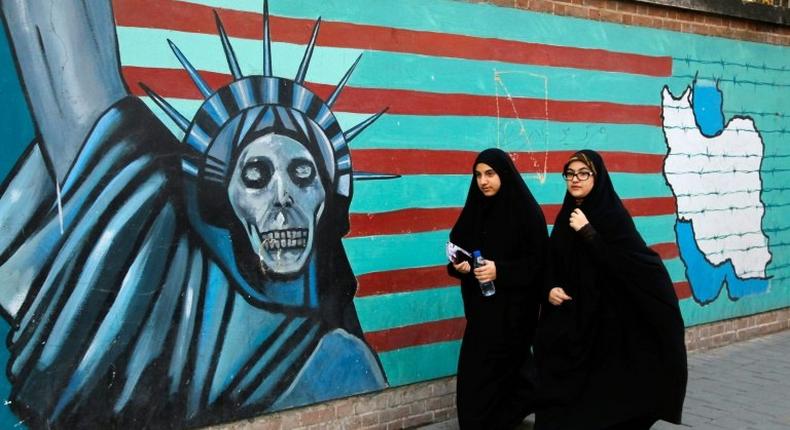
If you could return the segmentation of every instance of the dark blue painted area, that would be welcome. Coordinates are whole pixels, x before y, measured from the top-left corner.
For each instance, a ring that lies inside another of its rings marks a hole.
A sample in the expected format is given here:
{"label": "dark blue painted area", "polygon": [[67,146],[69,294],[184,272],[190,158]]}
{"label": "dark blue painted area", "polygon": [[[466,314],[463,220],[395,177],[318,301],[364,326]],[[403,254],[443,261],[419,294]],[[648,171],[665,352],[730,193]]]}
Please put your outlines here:
{"label": "dark blue painted area", "polygon": [[[6,428],[24,429],[26,426],[15,426],[19,421],[7,405],[0,406],[0,428]],[[0,376],[0,401],[5,402],[10,396],[11,387],[4,370]],[[9,327],[5,320],[0,319],[0,336],[4,341],[8,335]],[[10,355],[8,349],[3,346],[0,350],[0,363],[7,363]]]}
{"label": "dark blue painted area", "polygon": [[2,146],[0,153],[0,181],[4,180],[21,154],[31,142],[34,136],[34,128],[17,74],[13,57],[4,24],[0,22],[0,95],[2,95],[2,104],[0,104],[0,135]]}
{"label": "dark blue painted area", "polygon": [[685,264],[687,277],[693,297],[698,303],[705,304],[717,299],[725,283],[729,292],[728,296],[732,300],[736,300],[742,297],[755,294],[765,293],[769,286],[768,280],[759,278],[741,279],[736,276],[732,262],[728,260],[717,266],[710,263],[696,244],[692,221],[677,220],[675,227],[680,255]]}
{"label": "dark blue painted area", "polygon": [[[0,105],[0,141],[2,145],[0,152],[0,181],[4,180],[21,154],[31,141],[34,136],[34,128],[20,84],[10,46],[7,39],[5,24],[0,21],[0,93],[3,101]],[[14,416],[8,406],[0,406],[0,428],[11,428],[24,429],[24,425],[16,426],[19,420]],[[0,401],[4,401],[9,398],[11,388],[4,371],[0,377]],[[9,328],[5,320],[0,320],[0,338],[6,339]],[[7,348],[2,347],[0,351],[0,363],[7,363],[9,356]]]}
{"label": "dark blue painted area", "polygon": [[710,137],[717,135],[723,131],[724,127],[724,116],[722,110],[722,101],[723,97],[722,93],[714,82],[708,81],[695,81],[693,91],[693,95],[692,106],[696,121],[703,135]]}

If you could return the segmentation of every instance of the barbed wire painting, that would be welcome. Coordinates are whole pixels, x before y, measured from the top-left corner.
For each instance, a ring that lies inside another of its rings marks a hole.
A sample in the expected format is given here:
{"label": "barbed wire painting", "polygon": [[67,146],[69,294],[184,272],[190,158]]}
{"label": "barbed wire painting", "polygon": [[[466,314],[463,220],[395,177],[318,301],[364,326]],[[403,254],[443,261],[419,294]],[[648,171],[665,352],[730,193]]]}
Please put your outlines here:
{"label": "barbed wire painting", "polygon": [[677,206],[677,223],[675,228],[680,256],[684,262],[692,296],[699,303],[704,305],[715,300],[724,289],[732,301],[748,295],[764,293],[770,288],[766,269],[772,259],[767,235],[762,229],[765,207],[761,197],[763,185],[761,170],[765,145],[753,119],[738,115],[726,122],[722,111],[723,95],[718,82],[697,77],[681,95],[676,98],[666,87],[662,92],[662,106],[663,130],[668,150],[664,165],[664,174],[675,197]]}

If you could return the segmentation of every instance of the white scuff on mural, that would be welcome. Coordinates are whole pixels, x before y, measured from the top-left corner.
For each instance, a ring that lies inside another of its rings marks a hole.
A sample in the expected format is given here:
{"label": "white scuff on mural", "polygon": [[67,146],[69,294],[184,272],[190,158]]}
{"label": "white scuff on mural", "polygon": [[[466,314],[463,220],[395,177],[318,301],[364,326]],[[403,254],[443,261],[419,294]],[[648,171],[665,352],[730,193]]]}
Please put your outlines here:
{"label": "white scuff on mural", "polygon": [[763,143],[753,121],[747,118],[733,118],[720,133],[712,137],[703,136],[696,122],[692,107],[693,91],[689,87],[677,100],[666,87],[662,92],[662,105],[663,127],[669,151],[664,166],[666,178],[676,198],[678,219],[693,222],[694,238],[699,249],[710,263],[718,265],[731,260],[737,278],[764,278],[766,266],[771,260],[766,236],[760,227],[765,209],[760,197],[762,189],[760,170],[763,155]]}
{"label": "white scuff on mural", "polygon": [[[528,72],[510,71],[499,71],[494,68],[494,76],[497,126],[496,147],[501,149],[503,145],[502,139],[503,131],[506,127],[501,124],[503,111],[512,111],[513,118],[518,122],[518,138],[522,139],[527,151],[535,174],[540,184],[544,184],[547,178],[548,160],[548,146],[549,136],[548,123],[549,115],[548,76]],[[505,75],[519,75],[538,79],[542,82],[543,90],[542,100],[544,109],[543,126],[543,148],[539,149],[534,147],[530,139],[525,122],[514,100],[514,96],[508,88],[504,78]],[[515,157],[513,162],[517,161],[518,153],[511,153],[511,157]],[[500,107],[500,98],[507,100]],[[542,160],[535,157],[536,153],[539,157],[542,151]],[[503,92],[500,96],[500,87]]]}

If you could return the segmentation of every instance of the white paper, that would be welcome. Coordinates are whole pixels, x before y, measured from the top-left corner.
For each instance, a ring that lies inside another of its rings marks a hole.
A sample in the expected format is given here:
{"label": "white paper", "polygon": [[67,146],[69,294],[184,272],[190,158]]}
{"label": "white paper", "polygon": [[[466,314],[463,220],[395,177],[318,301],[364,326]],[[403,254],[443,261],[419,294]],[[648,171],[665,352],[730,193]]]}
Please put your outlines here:
{"label": "white paper", "polygon": [[457,255],[459,252],[464,255],[471,259],[472,257],[471,253],[460,247],[448,241],[446,245],[446,251],[447,257],[450,262],[456,262],[460,260]]}

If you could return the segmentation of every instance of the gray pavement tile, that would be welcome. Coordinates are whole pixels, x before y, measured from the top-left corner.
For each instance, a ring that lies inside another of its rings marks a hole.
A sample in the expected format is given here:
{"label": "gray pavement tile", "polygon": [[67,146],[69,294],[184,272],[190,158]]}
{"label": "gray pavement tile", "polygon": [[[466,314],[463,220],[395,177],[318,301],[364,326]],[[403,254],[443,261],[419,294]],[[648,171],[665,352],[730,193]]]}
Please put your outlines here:
{"label": "gray pavement tile", "polygon": [[759,425],[752,427],[747,427],[747,430],[787,430],[790,428],[790,424],[763,423],[760,423]]}
{"label": "gray pavement tile", "polygon": [[714,420],[708,423],[721,429],[736,430],[741,430],[747,427],[756,425],[756,423],[751,422],[738,418],[730,416],[722,417]]}
{"label": "gray pavement tile", "polygon": [[692,412],[685,410],[683,414],[682,420],[683,424],[690,424],[695,422],[698,423],[707,423],[713,420],[715,417],[708,416],[696,410]]}

